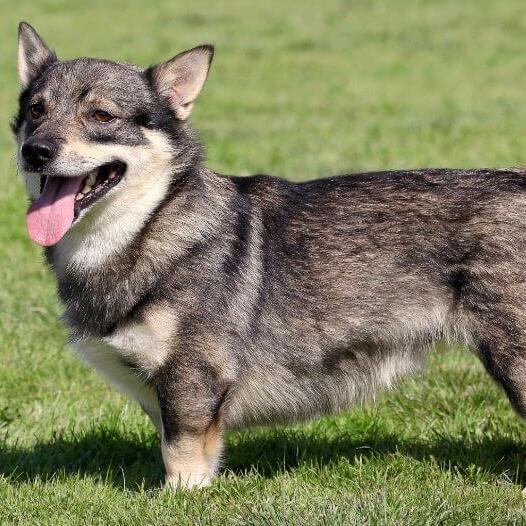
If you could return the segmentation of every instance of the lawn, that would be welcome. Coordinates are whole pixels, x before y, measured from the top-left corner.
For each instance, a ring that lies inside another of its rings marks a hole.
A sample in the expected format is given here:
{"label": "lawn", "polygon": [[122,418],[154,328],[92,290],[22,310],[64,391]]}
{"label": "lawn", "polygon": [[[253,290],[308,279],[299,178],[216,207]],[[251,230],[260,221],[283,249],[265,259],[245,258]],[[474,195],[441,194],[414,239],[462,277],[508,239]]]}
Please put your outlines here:
{"label": "lawn", "polygon": [[526,165],[526,18],[523,1],[457,0],[357,0],[178,1],[80,2],[3,0],[0,24],[0,304],[0,524],[41,525],[188,525],[443,524],[526,524],[525,429],[502,394],[467,349],[440,347],[432,357],[429,369],[363,407],[301,425],[229,432],[224,471],[209,489],[175,494],[161,490],[162,470],[158,440],[143,413],[87,369],[67,350],[52,278],[42,264],[41,252],[27,240],[24,222],[25,202],[22,186],[16,176],[15,147],[7,125],[16,105],[16,25],[21,18],[32,22],[63,58],[90,54],[148,65],[203,41],[216,44],[216,57],[209,80],[192,118],[208,148],[208,166],[225,173],[270,173],[297,180],[344,172],[430,166],[470,167]]}

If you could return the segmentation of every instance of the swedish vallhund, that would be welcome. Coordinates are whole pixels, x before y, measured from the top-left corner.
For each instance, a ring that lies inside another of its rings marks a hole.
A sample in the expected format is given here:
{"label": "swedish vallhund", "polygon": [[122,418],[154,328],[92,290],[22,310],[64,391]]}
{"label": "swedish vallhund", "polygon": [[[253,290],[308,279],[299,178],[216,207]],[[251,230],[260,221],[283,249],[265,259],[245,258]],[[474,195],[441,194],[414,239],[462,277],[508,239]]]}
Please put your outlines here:
{"label": "swedish vallhund", "polygon": [[229,427],[304,419],[349,407],[418,367],[437,340],[451,338],[470,346],[522,416],[526,410],[526,169],[426,170],[371,173],[334,177],[298,184],[263,175],[248,177],[222,176],[203,166],[203,150],[187,120],[206,79],[214,48],[203,44],[148,69],[90,57],[61,62],[28,23],[20,24],[18,66],[22,87],[19,110],[12,126],[18,142],[18,165],[30,198],[26,224],[31,240],[45,248],[46,259],[55,273],[72,344],[90,365],[141,405],[160,434],[167,484],[176,488],[210,484],[220,462],[223,430]]}

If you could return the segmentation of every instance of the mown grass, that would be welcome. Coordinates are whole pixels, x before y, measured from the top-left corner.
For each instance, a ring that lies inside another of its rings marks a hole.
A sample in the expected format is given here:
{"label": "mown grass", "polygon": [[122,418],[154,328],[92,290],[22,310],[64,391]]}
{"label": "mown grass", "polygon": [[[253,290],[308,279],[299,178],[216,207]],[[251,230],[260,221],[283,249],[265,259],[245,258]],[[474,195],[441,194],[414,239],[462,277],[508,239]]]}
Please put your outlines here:
{"label": "mown grass", "polygon": [[7,124],[16,104],[16,24],[21,18],[33,22],[63,58],[84,54],[133,61],[147,65],[205,40],[216,44],[218,54],[207,86],[193,118],[208,147],[209,166],[226,173],[268,172],[297,180],[340,172],[427,166],[505,166],[526,164],[526,60],[524,50],[526,27],[523,2],[397,0],[228,2],[117,1],[71,2],[60,0],[29,2],[3,0],[0,23],[0,216],[0,522],[7,524],[135,524],[526,524],[526,505],[520,492],[526,483],[524,427],[475,358],[460,348],[442,349],[433,356],[430,369],[364,407],[302,425],[228,433],[224,471],[210,489],[174,495],[160,490],[162,468],[157,438],[142,413],[85,368],[65,348],[53,281],[41,262],[39,250],[28,242],[24,227],[25,200],[15,172],[14,146]]}

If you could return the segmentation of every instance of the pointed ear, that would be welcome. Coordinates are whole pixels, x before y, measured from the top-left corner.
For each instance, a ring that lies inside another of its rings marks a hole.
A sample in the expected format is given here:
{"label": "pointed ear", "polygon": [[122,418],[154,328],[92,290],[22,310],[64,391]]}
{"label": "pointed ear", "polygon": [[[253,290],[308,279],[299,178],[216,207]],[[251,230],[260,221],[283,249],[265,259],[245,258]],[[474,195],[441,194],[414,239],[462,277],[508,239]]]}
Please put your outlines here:
{"label": "pointed ear", "polygon": [[184,120],[190,115],[194,101],[200,92],[206,80],[214,52],[213,45],[201,45],[181,53],[166,62],[153,66],[147,70],[147,74],[151,80],[154,89],[162,96],[167,98],[176,115],[179,119]]}
{"label": "pointed ear", "polygon": [[35,80],[44,69],[57,60],[55,53],[48,47],[32,26],[25,22],[19,23],[18,66],[19,76],[23,88],[25,88],[34,80]]}

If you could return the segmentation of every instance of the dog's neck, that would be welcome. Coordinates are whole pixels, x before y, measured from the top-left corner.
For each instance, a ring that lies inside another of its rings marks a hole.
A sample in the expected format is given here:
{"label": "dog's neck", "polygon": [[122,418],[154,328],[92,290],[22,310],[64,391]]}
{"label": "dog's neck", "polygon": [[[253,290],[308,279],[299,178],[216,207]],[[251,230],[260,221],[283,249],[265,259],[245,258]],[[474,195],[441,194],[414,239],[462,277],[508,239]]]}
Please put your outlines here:
{"label": "dog's neck", "polygon": [[131,192],[129,199],[122,199],[118,206],[109,206],[102,212],[98,211],[96,221],[83,221],[68,233],[62,241],[47,251],[48,260],[56,274],[60,296],[66,307],[65,319],[79,335],[110,333],[116,323],[132,315],[134,310],[154,288],[158,279],[194,246],[202,240],[214,235],[209,228],[217,222],[207,220],[222,209],[228,199],[228,181],[203,168],[195,168],[177,176],[161,173],[152,188],[135,195]]}

